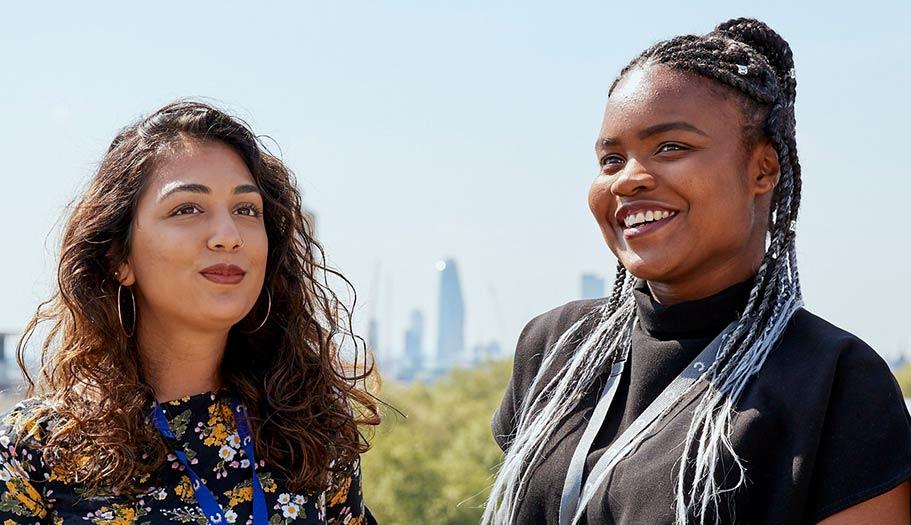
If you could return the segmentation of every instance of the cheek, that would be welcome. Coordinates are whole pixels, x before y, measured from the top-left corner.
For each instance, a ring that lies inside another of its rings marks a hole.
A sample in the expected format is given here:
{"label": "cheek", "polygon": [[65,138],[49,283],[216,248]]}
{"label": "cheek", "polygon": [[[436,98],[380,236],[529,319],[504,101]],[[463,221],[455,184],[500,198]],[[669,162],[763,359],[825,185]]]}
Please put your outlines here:
{"label": "cheek", "polygon": [[714,184],[701,187],[698,191],[699,196],[693,198],[692,205],[693,214],[698,218],[699,227],[706,234],[701,236],[703,241],[711,243],[717,242],[728,243],[746,239],[753,224],[753,203],[750,196],[742,186],[733,181],[734,177],[729,176],[714,178]]}
{"label": "cheek", "polygon": [[260,226],[258,227],[251,227],[244,236],[245,242],[245,248],[251,263],[253,265],[261,270],[265,269],[268,253],[269,244],[267,235],[264,227]]}
{"label": "cheek", "polygon": [[174,276],[179,274],[187,268],[193,268],[196,242],[185,235],[176,235],[172,232],[165,231],[158,229],[137,229],[134,234],[131,246],[131,259],[138,283],[141,287],[145,281],[147,289],[149,284],[154,282],[156,286],[168,286],[164,283],[172,282]]}
{"label": "cheek", "polygon": [[610,191],[610,185],[609,181],[606,177],[598,176],[589,188],[588,201],[589,207],[595,219],[602,228],[607,227],[607,219],[613,211],[615,205],[613,196]]}

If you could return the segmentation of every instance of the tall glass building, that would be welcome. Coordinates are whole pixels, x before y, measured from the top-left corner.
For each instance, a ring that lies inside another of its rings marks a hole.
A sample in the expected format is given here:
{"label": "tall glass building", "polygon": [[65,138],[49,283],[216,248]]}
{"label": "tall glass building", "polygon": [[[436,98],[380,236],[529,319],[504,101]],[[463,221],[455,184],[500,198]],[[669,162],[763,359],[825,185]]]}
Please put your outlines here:
{"label": "tall glass building", "polygon": [[581,299],[593,299],[600,298],[605,296],[605,280],[593,274],[583,274],[581,277]]}
{"label": "tall glass building", "polygon": [[435,365],[438,371],[445,372],[457,366],[467,364],[464,340],[464,304],[460,281],[456,262],[452,259],[447,259],[438,265],[440,276],[440,288],[438,314],[437,349]]}

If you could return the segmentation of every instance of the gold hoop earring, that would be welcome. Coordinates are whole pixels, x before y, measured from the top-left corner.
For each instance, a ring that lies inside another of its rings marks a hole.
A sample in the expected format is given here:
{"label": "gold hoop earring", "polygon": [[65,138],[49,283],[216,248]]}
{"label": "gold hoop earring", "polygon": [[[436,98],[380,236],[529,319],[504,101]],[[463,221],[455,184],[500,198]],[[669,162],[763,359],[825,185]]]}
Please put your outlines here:
{"label": "gold hoop earring", "polygon": [[271,312],[271,295],[270,291],[266,288],[267,294],[267,313],[265,317],[261,323],[254,330],[245,332],[244,333],[248,334],[252,334],[257,332],[264,327],[268,319]]}
{"label": "gold hoop earring", "polygon": [[133,322],[131,331],[128,331],[123,320],[121,304],[121,293],[124,286],[119,283],[117,295],[117,309],[119,322],[122,329],[127,338],[134,336],[136,325],[136,310],[135,297],[130,287],[126,287],[130,293],[133,313]]}

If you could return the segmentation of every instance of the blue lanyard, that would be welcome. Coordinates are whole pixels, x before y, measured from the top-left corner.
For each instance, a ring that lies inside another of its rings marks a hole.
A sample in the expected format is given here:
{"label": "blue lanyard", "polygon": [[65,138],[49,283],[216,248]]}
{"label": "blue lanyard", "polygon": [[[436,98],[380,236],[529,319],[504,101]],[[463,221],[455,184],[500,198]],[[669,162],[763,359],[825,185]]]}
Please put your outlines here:
{"label": "blue lanyard", "polygon": [[[232,404],[232,410],[239,436],[251,466],[252,475],[253,509],[253,525],[268,525],[268,515],[264,492],[256,472],[257,464],[254,455],[253,444],[245,407],[233,399]],[[186,454],[182,451],[174,448],[173,452],[183,466],[188,476],[191,480],[195,498],[210,525],[227,523],[221,507],[213,495],[190,466]],[[153,421],[157,429],[166,439],[176,439],[160,404],[155,402],[152,414]]]}

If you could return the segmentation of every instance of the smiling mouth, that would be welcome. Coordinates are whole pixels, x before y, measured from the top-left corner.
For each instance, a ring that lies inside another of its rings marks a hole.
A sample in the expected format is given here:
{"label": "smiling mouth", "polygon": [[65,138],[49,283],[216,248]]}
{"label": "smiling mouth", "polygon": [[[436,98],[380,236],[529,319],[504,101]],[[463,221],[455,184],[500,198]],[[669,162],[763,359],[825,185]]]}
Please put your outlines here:
{"label": "smiling mouth", "polygon": [[675,211],[659,210],[649,211],[628,215],[624,220],[624,226],[626,229],[633,228],[646,224],[661,222],[673,217],[678,213]]}
{"label": "smiling mouth", "polygon": [[679,214],[675,211],[657,210],[651,211],[643,212],[627,216],[622,227],[622,232],[625,239],[634,239],[652,232],[661,228],[673,220]]}

